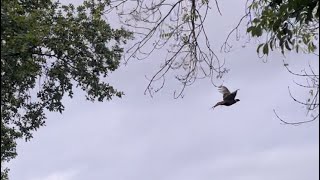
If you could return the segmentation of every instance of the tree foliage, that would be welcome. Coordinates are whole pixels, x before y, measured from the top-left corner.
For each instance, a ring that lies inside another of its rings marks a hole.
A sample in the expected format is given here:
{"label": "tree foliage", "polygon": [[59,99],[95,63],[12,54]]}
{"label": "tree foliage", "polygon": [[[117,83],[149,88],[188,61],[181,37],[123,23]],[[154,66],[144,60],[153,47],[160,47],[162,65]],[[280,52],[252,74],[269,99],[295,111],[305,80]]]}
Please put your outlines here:
{"label": "tree foliage", "polygon": [[258,1],[252,1],[248,7],[251,17],[247,31],[254,37],[267,36],[266,41],[258,46],[258,53],[262,47],[262,54],[268,54],[269,50],[278,49],[283,53],[287,50],[289,51],[294,50],[297,52],[300,50],[310,53],[314,53],[317,48],[315,42],[318,38],[319,32],[319,1],[315,0],[289,0],[291,1],[281,0],[272,1],[268,0],[260,0]]}
{"label": "tree foliage", "polygon": [[[257,46],[257,53],[262,53],[263,55],[267,55],[274,50],[280,50],[281,53],[285,55],[286,51],[294,51],[297,53],[301,52],[318,55],[319,54],[314,54],[319,47],[319,1],[315,0],[253,0],[248,3],[247,11],[248,23],[247,32],[253,37],[266,37],[266,41]],[[307,107],[308,115],[310,111],[312,117],[310,120],[302,121],[289,122],[279,117],[275,110],[274,111],[277,117],[286,124],[294,124],[294,125],[311,122],[319,119],[319,72],[315,71],[314,69],[319,67],[312,67],[309,63],[309,70],[302,69],[302,73],[296,73],[289,69],[288,64],[284,62],[284,64],[288,71],[295,76],[306,79],[306,84],[296,83],[298,86],[306,89],[309,93],[310,97],[305,101],[295,98],[289,88],[289,95],[294,101]]]}
{"label": "tree foliage", "polygon": [[16,156],[16,138],[23,138],[29,140],[32,136],[32,132],[44,125],[47,111],[61,112],[65,109],[61,99],[66,96],[72,98],[74,89],[78,87],[85,91],[87,100],[98,101],[110,100],[114,96],[122,97],[123,93],[115,89],[105,81],[108,74],[118,68],[123,50],[122,46],[128,39],[132,37],[132,33],[122,29],[114,29],[102,17],[102,13],[110,1],[99,0],[99,1],[88,0],[78,7],[71,4],[65,5],[49,0],[30,1],[10,0],[2,0],[1,5],[1,178],[6,178],[8,170],[3,168],[3,164]]}

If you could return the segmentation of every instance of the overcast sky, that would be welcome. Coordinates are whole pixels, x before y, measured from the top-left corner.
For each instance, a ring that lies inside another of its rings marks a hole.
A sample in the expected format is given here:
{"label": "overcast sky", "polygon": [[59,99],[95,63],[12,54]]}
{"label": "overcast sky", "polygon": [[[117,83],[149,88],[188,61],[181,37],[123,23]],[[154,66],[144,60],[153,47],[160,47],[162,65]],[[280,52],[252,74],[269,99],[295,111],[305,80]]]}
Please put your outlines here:
{"label": "overcast sky", "polygon": [[[65,101],[66,110],[63,115],[48,113],[47,126],[39,129],[30,142],[18,141],[18,157],[10,162],[10,180],[106,180],[246,180],[319,180],[319,122],[315,122],[299,126],[282,125],[272,112],[275,108],[281,116],[292,121],[305,120],[306,108],[293,102],[289,96],[287,86],[292,87],[294,95],[300,98],[307,98],[307,92],[293,85],[293,80],[304,81],[289,74],[282,64],[283,57],[277,53],[272,54],[266,64],[258,58],[256,52],[256,44],[253,42],[244,48],[240,45],[229,54],[218,54],[224,59],[231,70],[224,78],[224,84],[231,90],[240,89],[237,96],[241,101],[231,107],[218,107],[213,111],[209,108],[223,97],[208,80],[200,80],[187,89],[183,99],[173,99],[173,91],[180,86],[173,78],[167,80],[166,87],[152,98],[143,94],[148,82],[144,75],[151,76],[162,62],[162,56],[156,53],[148,61],[131,61],[128,66],[123,66],[111,76],[109,82],[118,89],[124,91],[126,95],[121,99],[116,98],[110,102],[100,103],[86,102],[82,92],[78,91],[73,99]],[[207,27],[211,35],[212,43],[217,50],[222,43],[228,32],[237,22],[243,12],[244,1],[220,2],[223,17],[219,17],[215,10],[211,11],[215,18],[207,19]],[[317,57],[293,53],[286,56],[290,69],[299,70],[310,62],[318,64]]]}

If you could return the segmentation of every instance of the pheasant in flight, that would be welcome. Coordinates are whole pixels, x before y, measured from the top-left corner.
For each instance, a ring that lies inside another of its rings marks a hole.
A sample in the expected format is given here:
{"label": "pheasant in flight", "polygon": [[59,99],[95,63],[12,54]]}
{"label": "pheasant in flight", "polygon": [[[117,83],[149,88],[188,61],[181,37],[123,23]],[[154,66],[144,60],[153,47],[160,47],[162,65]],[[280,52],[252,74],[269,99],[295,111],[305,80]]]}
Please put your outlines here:
{"label": "pheasant in flight", "polygon": [[230,92],[225,86],[220,86],[219,88],[219,92],[223,94],[223,101],[219,102],[211,108],[214,108],[220,105],[230,106],[234,104],[239,101],[240,101],[239,99],[235,99],[237,92],[240,89],[238,89],[235,91],[231,93]]}

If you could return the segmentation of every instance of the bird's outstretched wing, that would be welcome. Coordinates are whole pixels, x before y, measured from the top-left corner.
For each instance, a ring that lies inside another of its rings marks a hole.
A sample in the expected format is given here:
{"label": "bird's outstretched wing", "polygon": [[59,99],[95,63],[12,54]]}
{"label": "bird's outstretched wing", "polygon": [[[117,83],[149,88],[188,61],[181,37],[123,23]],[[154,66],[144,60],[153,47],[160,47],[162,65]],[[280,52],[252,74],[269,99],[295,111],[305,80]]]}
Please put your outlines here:
{"label": "bird's outstretched wing", "polygon": [[219,88],[219,92],[223,94],[223,99],[224,99],[228,96],[230,95],[230,91],[228,90],[229,89],[224,86],[220,86]]}
{"label": "bird's outstretched wing", "polygon": [[225,97],[224,98],[225,101],[231,101],[235,99],[236,95],[238,90],[235,91],[229,94]]}

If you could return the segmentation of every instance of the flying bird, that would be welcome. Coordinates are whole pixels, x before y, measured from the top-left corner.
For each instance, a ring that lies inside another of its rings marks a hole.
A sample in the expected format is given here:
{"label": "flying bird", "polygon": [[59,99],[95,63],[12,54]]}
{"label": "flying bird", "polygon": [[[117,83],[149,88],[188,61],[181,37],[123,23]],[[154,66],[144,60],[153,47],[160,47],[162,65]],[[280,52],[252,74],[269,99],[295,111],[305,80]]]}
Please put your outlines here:
{"label": "flying bird", "polygon": [[217,104],[212,107],[213,109],[218,106],[219,106],[219,105],[230,106],[234,104],[239,101],[240,101],[239,99],[235,99],[237,92],[240,89],[238,89],[235,91],[231,93],[230,92],[225,86],[220,86],[219,88],[219,92],[223,94],[223,101],[218,102]]}

